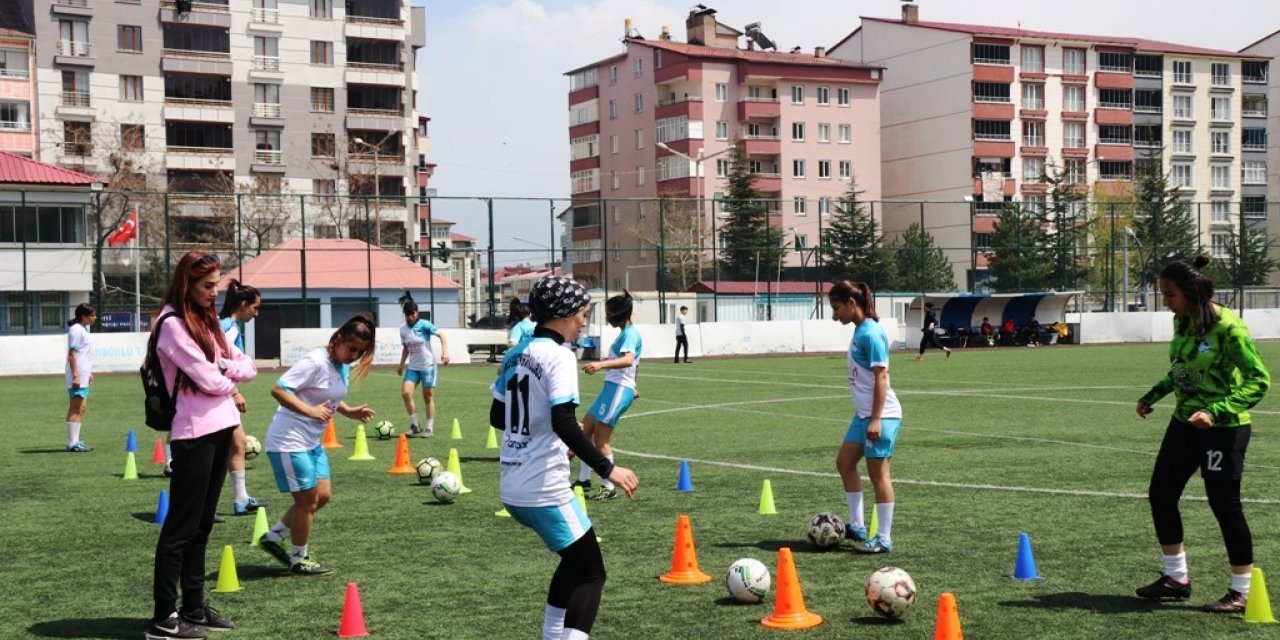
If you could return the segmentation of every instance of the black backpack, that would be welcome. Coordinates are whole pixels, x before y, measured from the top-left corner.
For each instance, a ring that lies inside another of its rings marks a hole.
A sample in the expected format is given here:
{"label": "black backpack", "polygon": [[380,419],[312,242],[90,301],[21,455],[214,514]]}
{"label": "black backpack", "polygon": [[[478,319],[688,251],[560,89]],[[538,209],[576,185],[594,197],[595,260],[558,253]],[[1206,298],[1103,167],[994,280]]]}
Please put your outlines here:
{"label": "black backpack", "polygon": [[181,372],[177,374],[172,392],[167,389],[163,372],[157,352],[157,343],[165,321],[178,314],[172,312],[163,314],[157,319],[149,340],[145,359],[140,371],[144,393],[145,425],[159,431],[170,431],[176,412],[176,402],[182,376]]}

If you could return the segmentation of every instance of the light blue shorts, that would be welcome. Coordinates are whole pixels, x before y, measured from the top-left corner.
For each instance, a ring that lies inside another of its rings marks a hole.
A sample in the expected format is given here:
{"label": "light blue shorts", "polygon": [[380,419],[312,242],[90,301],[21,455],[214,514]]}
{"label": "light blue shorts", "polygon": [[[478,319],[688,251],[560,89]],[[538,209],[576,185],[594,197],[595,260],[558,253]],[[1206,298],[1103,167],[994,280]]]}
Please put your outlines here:
{"label": "light blue shorts", "polygon": [[403,379],[405,382],[409,382],[415,385],[420,385],[425,388],[434,388],[436,385],[436,370],[433,366],[433,368],[426,370],[407,369]]}
{"label": "light blue shorts", "polygon": [[552,552],[558,552],[573,544],[591,528],[592,524],[576,496],[561,506],[522,507],[503,504],[515,521],[533,529]]}
{"label": "light blue shorts", "polygon": [[286,452],[267,452],[277,486],[280,492],[289,493],[309,490],[316,487],[319,480],[331,478],[330,464],[325,449],[320,445],[308,451]]}
{"label": "light blue shorts", "polygon": [[87,399],[90,395],[90,388],[86,386],[83,386],[78,388],[68,388],[68,396],[73,399],[76,398]]}
{"label": "light blue shorts", "polygon": [[900,430],[901,418],[881,418],[881,437],[875,441],[867,440],[867,428],[870,422],[870,417],[855,416],[851,422],[844,438],[844,442],[851,442],[862,445],[864,449],[864,457],[871,459],[891,458],[893,456],[896,440]]}
{"label": "light blue shorts", "polygon": [[600,394],[591,406],[588,412],[599,422],[613,428],[631,405],[635,397],[635,389],[618,385],[612,382],[606,382]]}

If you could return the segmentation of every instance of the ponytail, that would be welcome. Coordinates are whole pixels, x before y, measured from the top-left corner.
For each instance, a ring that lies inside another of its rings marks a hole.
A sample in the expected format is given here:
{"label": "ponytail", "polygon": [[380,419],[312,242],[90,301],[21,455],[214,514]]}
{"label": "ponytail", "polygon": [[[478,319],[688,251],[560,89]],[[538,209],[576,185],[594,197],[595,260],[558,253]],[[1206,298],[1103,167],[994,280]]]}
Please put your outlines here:
{"label": "ponytail", "polygon": [[68,326],[72,326],[81,323],[85,317],[88,317],[96,313],[95,308],[87,303],[79,303],[74,311],[74,318],[68,322]]}
{"label": "ponytail", "polygon": [[631,295],[628,291],[624,290],[622,294],[614,296],[608,299],[605,306],[606,321],[611,325],[620,328],[624,327],[631,319],[633,308],[633,299]]}
{"label": "ponytail", "polygon": [[860,310],[864,316],[873,320],[879,320],[875,307],[873,292],[867,283],[859,281],[855,282],[847,280],[842,280],[834,284],[828,293],[828,297],[831,301],[845,303],[853,302]]}
{"label": "ponytail", "polygon": [[520,301],[519,297],[513,297],[510,303],[508,319],[508,324],[515,324],[527,318],[531,315],[531,311],[530,306]]}
{"label": "ponytail", "polygon": [[362,312],[353,316],[348,320],[332,334],[328,346],[331,356],[336,346],[348,340],[357,339],[366,342],[367,346],[363,355],[351,372],[350,380],[355,381],[363,380],[368,374],[372,367],[376,348],[376,327],[372,318],[369,314]]}
{"label": "ponytail", "polygon": [[1179,331],[1188,332],[1198,337],[1202,337],[1212,325],[1218,321],[1218,315],[1213,308],[1214,282],[1200,270],[1209,264],[1209,258],[1202,255],[1190,260],[1176,260],[1166,265],[1159,273],[1158,278],[1167,281],[1181,291],[1191,308],[1187,318],[1177,318],[1176,324]]}
{"label": "ponytail", "polygon": [[252,304],[260,298],[260,292],[254,287],[240,283],[237,279],[232,278],[229,281],[220,315],[221,319],[230,317],[245,304]]}

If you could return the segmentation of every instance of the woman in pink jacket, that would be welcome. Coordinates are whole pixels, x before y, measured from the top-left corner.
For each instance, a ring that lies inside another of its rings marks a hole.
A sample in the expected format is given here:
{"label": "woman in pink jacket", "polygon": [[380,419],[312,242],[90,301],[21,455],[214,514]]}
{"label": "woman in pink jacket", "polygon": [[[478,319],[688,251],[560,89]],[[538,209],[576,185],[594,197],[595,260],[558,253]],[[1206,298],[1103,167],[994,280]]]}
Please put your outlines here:
{"label": "woman in pink jacket", "polygon": [[[215,308],[216,286],[221,276],[217,255],[194,249],[179,260],[156,326],[163,326],[156,349],[168,389],[177,385],[176,411],[170,434],[173,473],[170,482],[170,508],[160,534],[155,553],[153,592],[155,610],[144,637],[150,640],[204,638],[206,629],[230,629],[235,625],[205,602],[203,586],[206,547],[226,473],[233,429],[241,423],[237,403],[243,403],[235,383],[251,381],[257,372],[252,361],[224,339]],[[182,607],[178,607],[178,585],[182,587]]]}

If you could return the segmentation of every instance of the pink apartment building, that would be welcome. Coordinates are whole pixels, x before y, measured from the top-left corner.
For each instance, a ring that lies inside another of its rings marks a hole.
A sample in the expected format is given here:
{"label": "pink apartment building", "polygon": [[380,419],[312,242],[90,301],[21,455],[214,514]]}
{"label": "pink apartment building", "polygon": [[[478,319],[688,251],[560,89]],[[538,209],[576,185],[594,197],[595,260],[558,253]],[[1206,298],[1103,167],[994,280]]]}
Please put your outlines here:
{"label": "pink apartment building", "polygon": [[755,188],[771,201],[772,223],[787,230],[788,266],[800,266],[818,244],[819,229],[854,179],[868,201],[880,199],[880,67],[830,58],[821,46],[810,52],[761,50],[753,39],[715,19],[715,9],[694,9],[686,20],[687,42],[675,42],[665,28],[658,40],[648,40],[629,28],[622,53],[567,72],[571,82],[568,104],[572,206],[563,215],[570,241],[568,257],[575,277],[595,287],[652,290],[657,284],[655,233],[660,193],[672,195],[702,208],[697,245],[703,247],[704,276],[710,278],[713,236],[712,212],[726,187],[727,150],[741,140],[751,170],[758,175]]}
{"label": "pink apartment building", "polygon": [[32,158],[36,147],[36,129],[32,115],[36,110],[35,76],[33,72],[34,34],[19,12],[0,11],[0,150]]}

